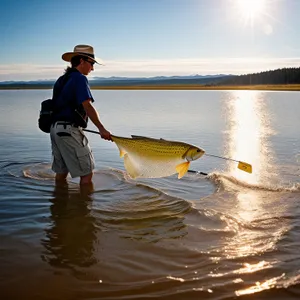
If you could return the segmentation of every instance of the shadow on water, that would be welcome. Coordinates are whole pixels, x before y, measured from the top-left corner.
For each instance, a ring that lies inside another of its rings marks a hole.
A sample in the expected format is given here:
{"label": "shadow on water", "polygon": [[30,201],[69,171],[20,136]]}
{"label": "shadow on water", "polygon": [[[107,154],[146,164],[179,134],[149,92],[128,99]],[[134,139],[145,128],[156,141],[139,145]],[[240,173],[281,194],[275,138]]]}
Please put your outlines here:
{"label": "shadow on water", "polygon": [[94,245],[96,238],[95,220],[91,213],[91,204],[93,200],[91,196],[93,191],[92,187],[86,188],[81,188],[79,192],[70,190],[67,184],[62,184],[55,187],[51,201],[50,211],[51,225],[45,229],[45,236],[40,243],[46,248],[41,258],[54,267],[67,268],[72,268],[76,266],[81,267],[88,267],[96,263],[94,255]]}

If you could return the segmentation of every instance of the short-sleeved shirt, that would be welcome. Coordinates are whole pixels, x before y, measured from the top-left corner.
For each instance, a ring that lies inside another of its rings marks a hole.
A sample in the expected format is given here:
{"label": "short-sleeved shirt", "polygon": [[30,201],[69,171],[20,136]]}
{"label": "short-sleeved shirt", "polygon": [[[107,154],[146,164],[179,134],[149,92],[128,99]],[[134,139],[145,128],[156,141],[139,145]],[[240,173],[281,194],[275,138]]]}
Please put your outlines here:
{"label": "short-sleeved shirt", "polygon": [[[75,121],[74,116],[74,109],[76,108],[83,118],[87,119],[85,111],[82,105],[83,102],[89,99],[94,102],[88,83],[86,76],[85,76],[75,69],[71,69],[68,73],[62,76],[55,82],[53,90],[53,99],[55,102],[55,107],[57,111],[55,115],[55,121],[68,121],[72,123]],[[65,77],[68,76],[68,78]]]}

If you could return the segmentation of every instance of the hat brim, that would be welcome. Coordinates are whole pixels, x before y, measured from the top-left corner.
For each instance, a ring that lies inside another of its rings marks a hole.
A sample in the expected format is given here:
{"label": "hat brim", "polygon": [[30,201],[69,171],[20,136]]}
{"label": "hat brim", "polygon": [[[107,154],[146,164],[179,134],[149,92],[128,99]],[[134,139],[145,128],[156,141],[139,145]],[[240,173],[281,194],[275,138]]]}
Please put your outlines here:
{"label": "hat brim", "polygon": [[88,58],[94,62],[100,65],[103,65],[103,61],[102,63],[101,59],[97,58],[97,60],[93,58],[88,55],[83,54],[85,53],[75,52],[67,52],[62,55],[62,59],[65,61],[70,62],[73,57],[78,56],[83,56]]}

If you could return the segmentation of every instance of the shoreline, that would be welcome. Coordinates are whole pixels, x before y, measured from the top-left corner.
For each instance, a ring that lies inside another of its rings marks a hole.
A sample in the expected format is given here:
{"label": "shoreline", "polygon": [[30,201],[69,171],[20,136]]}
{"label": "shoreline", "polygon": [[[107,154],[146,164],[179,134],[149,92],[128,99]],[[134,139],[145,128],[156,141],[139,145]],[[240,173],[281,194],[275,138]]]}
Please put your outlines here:
{"label": "shoreline", "polygon": [[[175,85],[144,85],[120,86],[90,86],[91,90],[253,90],[276,91],[300,91],[300,84],[275,85],[235,85],[237,86],[231,85],[216,86],[196,85],[182,85],[179,84]],[[0,86],[0,90],[31,90],[52,89],[52,86],[23,85],[17,86]]]}
{"label": "shoreline", "polygon": [[97,86],[91,87],[91,89],[108,90],[264,90],[277,91],[275,90],[282,91],[300,91],[300,84],[295,85],[262,85],[240,86],[214,86],[192,85],[170,85],[148,86],[144,85],[136,86],[116,86],[112,87],[106,86]]}

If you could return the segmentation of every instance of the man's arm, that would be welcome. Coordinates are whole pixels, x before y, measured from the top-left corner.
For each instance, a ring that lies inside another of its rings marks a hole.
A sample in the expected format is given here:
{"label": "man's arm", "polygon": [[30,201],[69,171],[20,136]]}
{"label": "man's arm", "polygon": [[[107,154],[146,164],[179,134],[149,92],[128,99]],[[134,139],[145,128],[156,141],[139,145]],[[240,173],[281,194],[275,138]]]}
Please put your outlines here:
{"label": "man's arm", "polygon": [[105,128],[101,122],[97,111],[92,104],[90,99],[87,100],[82,103],[82,104],[87,114],[87,115],[94,124],[97,127],[102,138],[106,140],[112,140],[111,137],[111,133],[105,129]]}

